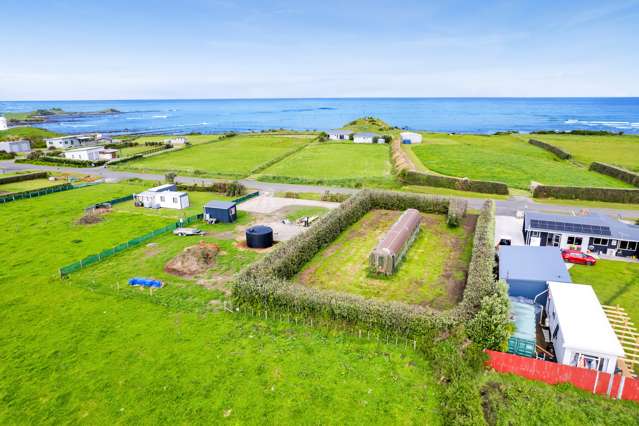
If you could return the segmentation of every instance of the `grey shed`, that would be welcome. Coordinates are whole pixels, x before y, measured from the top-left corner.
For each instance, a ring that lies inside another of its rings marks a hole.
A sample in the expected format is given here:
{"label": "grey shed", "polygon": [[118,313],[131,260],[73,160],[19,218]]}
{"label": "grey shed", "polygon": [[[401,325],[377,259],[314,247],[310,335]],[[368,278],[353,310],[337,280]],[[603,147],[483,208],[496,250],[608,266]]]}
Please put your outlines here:
{"label": "grey shed", "polygon": [[402,259],[418,234],[421,220],[421,215],[417,210],[408,208],[392,226],[389,231],[385,234],[371,253],[369,257],[369,263],[372,270],[379,274],[392,275],[397,269]]}

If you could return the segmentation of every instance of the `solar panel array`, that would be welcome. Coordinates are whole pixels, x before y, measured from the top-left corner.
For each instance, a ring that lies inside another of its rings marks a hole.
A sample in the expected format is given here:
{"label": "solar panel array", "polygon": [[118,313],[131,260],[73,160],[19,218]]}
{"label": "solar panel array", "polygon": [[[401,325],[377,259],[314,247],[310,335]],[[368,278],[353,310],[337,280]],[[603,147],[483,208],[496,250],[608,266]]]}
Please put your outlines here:
{"label": "solar panel array", "polygon": [[605,226],[592,225],[561,222],[531,219],[530,222],[532,228],[568,232],[589,235],[595,235],[612,236],[611,231],[609,227]]}

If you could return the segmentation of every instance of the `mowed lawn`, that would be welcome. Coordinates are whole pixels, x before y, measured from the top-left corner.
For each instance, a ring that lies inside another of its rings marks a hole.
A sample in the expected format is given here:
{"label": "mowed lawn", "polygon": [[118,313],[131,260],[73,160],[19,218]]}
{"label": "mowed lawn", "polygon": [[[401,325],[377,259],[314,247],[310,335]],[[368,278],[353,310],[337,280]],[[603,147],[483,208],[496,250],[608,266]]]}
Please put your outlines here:
{"label": "mowed lawn", "polygon": [[560,160],[550,153],[512,135],[485,136],[469,135],[426,134],[421,145],[412,146],[411,148],[423,165],[434,172],[449,176],[466,177],[472,179],[504,182],[511,187],[525,190],[529,188],[532,181],[553,185],[608,187],[631,187],[622,181],[587,170],[568,161]]}
{"label": "mowed lawn", "polygon": [[390,176],[391,168],[388,145],[380,144],[323,143],[311,145],[264,170],[262,174],[267,175],[314,179],[325,179],[376,178]]}
{"label": "mowed lawn", "polygon": [[259,167],[309,142],[308,139],[277,136],[247,135],[241,135],[217,142],[197,145],[183,150],[155,156],[124,164],[116,168],[139,171],[158,172],[174,171],[183,174],[199,176],[237,178],[246,176]]}
{"label": "mowed lawn", "polygon": [[528,137],[543,141],[559,147],[569,152],[576,160],[588,166],[591,162],[602,162],[624,167],[631,170],[639,171],[639,135],[591,136],[569,135],[531,135]]}
{"label": "mowed lawn", "polygon": [[18,182],[14,182],[0,185],[0,195],[4,194],[27,191],[39,189],[51,186],[58,185],[65,183],[64,181],[50,181],[47,179],[34,179],[32,180],[22,181]]}
{"label": "mowed lawn", "polygon": [[[75,224],[88,205],[142,190],[147,184],[104,184],[0,205],[0,255],[3,259],[0,269],[0,423],[58,424],[84,422],[94,424],[134,423],[211,424],[316,423],[319,418],[335,424],[373,423],[392,424],[443,423],[439,414],[439,386],[426,360],[411,349],[356,338],[337,332],[272,320],[264,321],[219,309],[226,289],[215,285],[215,277],[228,276],[258,256],[254,253],[237,248],[228,237],[235,225],[202,226],[209,233],[203,240],[220,244],[221,251],[214,267],[203,277],[205,281],[170,276],[162,271],[165,262],[187,246],[199,243],[200,237],[190,239],[166,235],[61,280],[56,276],[58,267],[171,222],[174,218],[115,209],[96,225]],[[124,285],[131,276],[158,277],[168,284],[153,294]],[[242,215],[239,222],[244,223],[249,217]]]}
{"label": "mowed lawn", "polygon": [[402,212],[375,210],[366,214],[362,219],[345,231],[330,245],[316,255],[297,276],[297,280],[305,285],[323,289],[358,294],[366,297],[417,304],[427,305],[437,309],[447,309],[457,303],[463,291],[472,243],[474,224],[474,217],[469,217],[463,227],[452,229],[447,227],[444,215],[423,214],[420,233],[406,255],[397,272],[391,277],[370,273],[368,259],[369,255],[380,239],[400,216]]}
{"label": "mowed lawn", "polygon": [[583,284],[592,285],[601,303],[605,305],[621,306],[628,314],[636,326],[639,327],[639,264],[609,260],[599,260],[596,265],[591,267],[580,265],[574,265],[570,270],[570,274],[573,282]]}
{"label": "mowed lawn", "polygon": [[198,135],[160,135],[142,136],[134,139],[133,141],[142,144],[143,146],[145,142],[162,142],[168,139],[174,139],[172,138],[182,137],[186,138],[188,142],[194,145],[210,142],[218,139],[222,135],[210,134],[202,134]]}

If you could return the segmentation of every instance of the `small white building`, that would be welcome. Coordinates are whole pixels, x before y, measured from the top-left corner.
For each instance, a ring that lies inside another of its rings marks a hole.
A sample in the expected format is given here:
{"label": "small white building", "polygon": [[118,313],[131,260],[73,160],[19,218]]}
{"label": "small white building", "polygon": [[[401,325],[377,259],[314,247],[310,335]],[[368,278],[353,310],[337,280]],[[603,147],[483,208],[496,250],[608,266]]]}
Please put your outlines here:
{"label": "small white building", "polygon": [[558,363],[576,367],[592,369],[613,374],[615,370],[618,358],[626,356],[624,351],[592,287],[588,285],[548,282],[548,300],[546,306],[546,311],[551,337]]}
{"label": "small white building", "polygon": [[369,132],[363,132],[359,133],[355,133],[353,139],[354,143],[372,143],[377,139],[379,143],[385,143],[385,140],[379,135],[375,133]]}
{"label": "small white building", "polygon": [[102,160],[111,160],[117,158],[118,153],[118,149],[109,149],[105,148],[100,151],[99,152],[99,159]]}
{"label": "small white building", "polygon": [[96,134],[82,134],[80,135],[71,135],[45,139],[46,144],[47,148],[66,149],[89,145],[97,143],[97,140],[103,136]]}
{"label": "small white building", "polygon": [[176,184],[166,184],[160,186],[151,188],[139,194],[135,194],[134,198],[136,205],[148,208],[162,208],[183,209],[188,208],[190,204],[187,192],[176,191]]}
{"label": "small white building", "polygon": [[327,132],[327,133],[330,140],[350,140],[350,136],[354,133],[350,130],[331,130]]}
{"label": "small white building", "polygon": [[0,117],[0,131],[8,129],[7,122],[6,118],[1,116]]}
{"label": "small white building", "polygon": [[29,140],[18,140],[16,141],[10,141],[0,142],[0,151],[4,151],[8,153],[12,153],[29,152],[31,151],[31,146]]}
{"label": "small white building", "polygon": [[101,160],[100,156],[100,152],[104,150],[104,148],[100,146],[94,147],[85,147],[73,149],[64,152],[63,154],[65,158],[75,160],[93,161],[97,161]]}
{"label": "small white building", "polygon": [[401,140],[403,144],[418,144],[422,142],[422,135],[414,132],[401,132],[400,135]]}
{"label": "small white building", "polygon": [[175,145],[183,145],[187,143],[188,141],[186,137],[181,136],[179,137],[175,137],[167,139],[166,138],[163,142],[166,144]]}

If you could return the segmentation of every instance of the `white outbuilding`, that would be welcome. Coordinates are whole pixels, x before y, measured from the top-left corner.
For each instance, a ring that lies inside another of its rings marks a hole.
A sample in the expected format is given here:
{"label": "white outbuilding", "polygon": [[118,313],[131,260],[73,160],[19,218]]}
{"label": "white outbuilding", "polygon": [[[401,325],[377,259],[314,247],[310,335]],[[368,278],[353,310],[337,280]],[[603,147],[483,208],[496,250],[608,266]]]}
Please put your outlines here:
{"label": "white outbuilding", "polygon": [[546,308],[551,337],[558,363],[571,366],[596,370],[613,374],[618,360],[626,355],[592,287],[588,285],[548,282],[549,293]]}
{"label": "white outbuilding", "polygon": [[329,139],[334,140],[349,140],[351,135],[353,134],[353,131],[349,130],[331,130],[327,132]]}
{"label": "white outbuilding", "polygon": [[418,144],[422,142],[422,135],[414,132],[402,132],[401,134],[400,132],[400,137],[403,144]]}
{"label": "white outbuilding", "polygon": [[374,143],[375,140],[378,140],[379,143],[383,143],[385,142],[381,136],[375,133],[369,132],[363,132],[359,133],[355,133],[353,137],[353,141],[356,143]]}
{"label": "white outbuilding", "polygon": [[31,146],[29,140],[17,140],[15,141],[10,141],[0,142],[0,151],[4,151],[8,153],[12,153],[29,152],[31,151]]}
{"label": "white outbuilding", "polygon": [[85,147],[73,149],[64,152],[63,154],[65,158],[74,160],[93,161],[100,161],[100,152],[104,150],[104,147],[98,146],[93,147]]}
{"label": "white outbuilding", "polygon": [[7,122],[6,118],[1,116],[0,117],[0,131],[8,129]]}
{"label": "white outbuilding", "polygon": [[166,138],[163,142],[166,144],[175,145],[183,145],[187,143],[188,141],[186,137],[180,136],[176,136],[178,137],[174,137],[167,139]]}
{"label": "white outbuilding", "polygon": [[159,208],[186,209],[190,206],[188,193],[179,191],[176,190],[176,184],[166,184],[160,186],[151,188],[141,193],[134,195],[134,200],[136,205],[141,207],[158,209]]}

